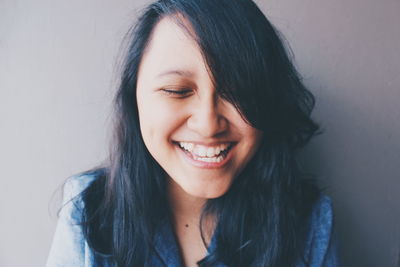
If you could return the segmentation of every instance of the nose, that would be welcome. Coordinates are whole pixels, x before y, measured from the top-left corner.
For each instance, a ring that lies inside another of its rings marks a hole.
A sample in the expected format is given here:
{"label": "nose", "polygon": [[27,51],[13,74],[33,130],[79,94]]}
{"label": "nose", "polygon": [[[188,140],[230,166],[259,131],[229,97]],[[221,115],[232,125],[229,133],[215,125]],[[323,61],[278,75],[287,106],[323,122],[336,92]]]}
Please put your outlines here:
{"label": "nose", "polygon": [[187,122],[188,128],[194,131],[203,137],[209,138],[218,136],[225,132],[228,127],[228,123],[227,119],[223,115],[221,104],[221,99],[217,96],[212,96],[202,99],[198,99],[197,104],[193,106],[192,112]]}

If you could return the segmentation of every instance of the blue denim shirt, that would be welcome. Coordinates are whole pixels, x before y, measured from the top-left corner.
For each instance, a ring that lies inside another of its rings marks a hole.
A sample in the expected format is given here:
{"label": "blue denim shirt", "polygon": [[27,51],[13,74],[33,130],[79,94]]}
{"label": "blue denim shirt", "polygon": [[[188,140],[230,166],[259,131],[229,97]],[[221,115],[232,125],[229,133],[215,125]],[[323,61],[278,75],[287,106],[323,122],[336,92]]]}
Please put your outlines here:
{"label": "blue denim shirt", "polygon": [[[89,175],[83,176],[75,176],[70,178],[65,185],[63,198],[65,206],[61,210],[60,214],[46,266],[51,267],[103,267],[112,266],[106,257],[96,256],[88,245],[83,236],[82,230],[80,225],[83,202],[79,197],[74,198],[93,181],[96,177]],[[334,267],[339,266],[338,261],[335,236],[333,233],[333,217],[331,201],[329,197],[323,196],[316,204],[312,213],[310,228],[306,245],[305,258],[310,263],[309,267]],[[175,236],[169,223],[164,223],[157,233],[155,247],[159,255],[156,252],[151,258],[151,266],[183,267],[182,261]],[[217,246],[216,240],[214,235],[207,249],[209,253],[214,250]],[[299,263],[295,267],[305,267],[303,263]],[[220,263],[215,267],[224,267],[224,264]]]}

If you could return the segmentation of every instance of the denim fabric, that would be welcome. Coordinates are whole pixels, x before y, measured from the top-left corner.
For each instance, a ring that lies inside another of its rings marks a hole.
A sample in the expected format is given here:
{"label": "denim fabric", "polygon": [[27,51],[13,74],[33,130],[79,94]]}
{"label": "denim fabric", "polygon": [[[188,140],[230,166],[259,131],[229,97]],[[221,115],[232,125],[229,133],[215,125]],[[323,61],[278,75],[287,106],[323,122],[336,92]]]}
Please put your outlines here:
{"label": "denim fabric", "polygon": [[[46,266],[51,267],[103,267],[112,266],[107,258],[95,255],[86,242],[83,236],[81,227],[79,224],[81,220],[81,212],[84,207],[83,203],[78,195],[83,190],[95,179],[95,176],[89,175],[83,176],[75,176],[70,178],[65,185],[64,190],[64,205],[60,214]],[[309,263],[308,267],[334,267],[339,266],[337,254],[337,249],[335,236],[333,233],[333,217],[331,199],[324,195],[316,204],[313,211],[310,222],[310,229],[306,245],[305,258]],[[169,223],[164,223],[157,232],[155,245],[156,251],[151,259],[151,266],[183,267],[176,239]],[[214,235],[208,248],[208,254],[217,247],[216,240]],[[295,267],[306,267],[303,263],[299,263]],[[220,263],[214,267],[224,267],[224,264]]]}

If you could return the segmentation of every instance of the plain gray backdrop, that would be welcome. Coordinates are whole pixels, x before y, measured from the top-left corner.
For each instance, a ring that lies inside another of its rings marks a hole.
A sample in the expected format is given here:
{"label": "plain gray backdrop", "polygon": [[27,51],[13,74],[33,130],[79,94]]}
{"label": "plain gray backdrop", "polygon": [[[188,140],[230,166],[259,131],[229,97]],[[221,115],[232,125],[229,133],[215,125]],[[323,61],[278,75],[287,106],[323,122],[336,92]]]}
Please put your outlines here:
{"label": "plain gray backdrop", "polygon": [[[9,267],[44,266],[49,249],[57,218],[56,214],[61,184],[68,176],[92,167],[105,157],[108,148],[111,102],[118,78],[117,65],[122,38],[134,20],[138,10],[149,1],[107,0],[0,0],[0,160],[1,164],[0,197],[0,266]],[[399,267],[400,243],[400,180],[400,107],[400,0],[291,0],[258,0],[258,4],[290,43],[295,57],[294,61],[309,88],[316,96],[317,104],[313,116],[322,126],[325,132],[313,140],[300,156],[306,169],[315,172],[333,200],[341,248],[340,252],[344,267]]]}

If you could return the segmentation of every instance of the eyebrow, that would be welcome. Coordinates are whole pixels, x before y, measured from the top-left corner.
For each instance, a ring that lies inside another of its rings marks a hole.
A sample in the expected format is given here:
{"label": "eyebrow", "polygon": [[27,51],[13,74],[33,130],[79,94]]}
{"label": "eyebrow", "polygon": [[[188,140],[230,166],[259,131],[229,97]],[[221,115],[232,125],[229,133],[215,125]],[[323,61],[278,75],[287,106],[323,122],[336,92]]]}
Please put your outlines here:
{"label": "eyebrow", "polygon": [[163,72],[156,76],[159,77],[170,75],[175,75],[187,77],[191,77],[194,76],[194,73],[190,71],[186,70],[170,70]]}

